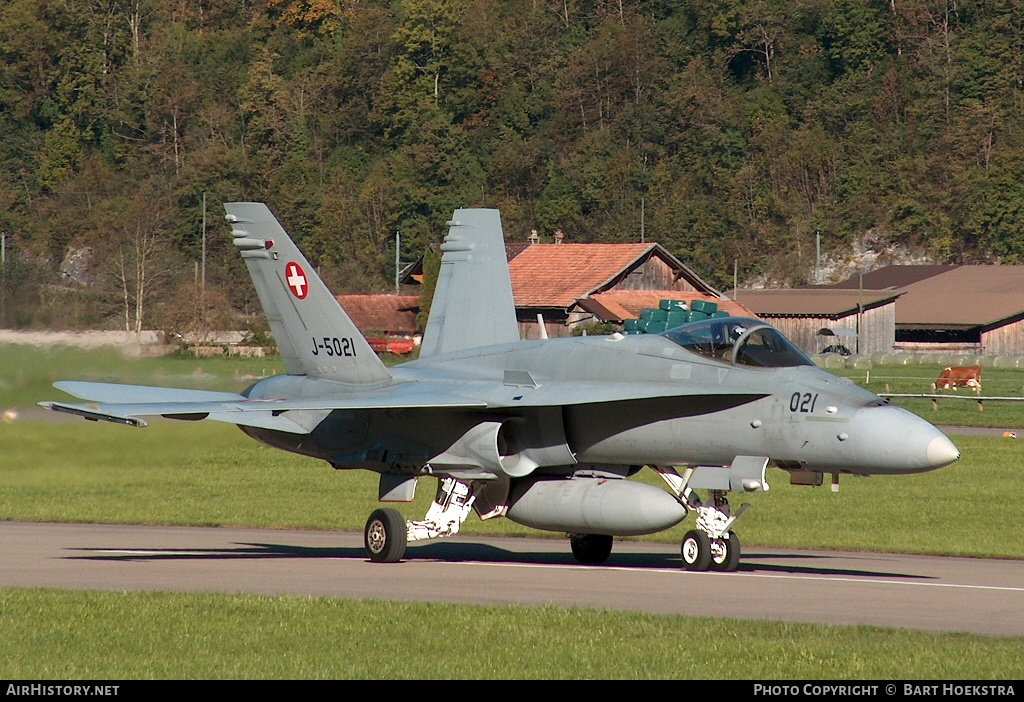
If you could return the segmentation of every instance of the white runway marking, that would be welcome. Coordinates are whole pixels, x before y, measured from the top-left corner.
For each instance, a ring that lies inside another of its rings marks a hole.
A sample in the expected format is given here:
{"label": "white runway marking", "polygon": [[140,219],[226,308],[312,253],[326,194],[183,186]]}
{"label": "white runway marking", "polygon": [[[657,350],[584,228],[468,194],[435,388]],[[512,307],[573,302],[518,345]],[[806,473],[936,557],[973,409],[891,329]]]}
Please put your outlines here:
{"label": "white runway marking", "polygon": [[[601,570],[621,572],[661,573],[675,575],[712,576],[716,577],[794,580],[808,580],[832,582],[846,582],[860,584],[866,583],[888,585],[893,585],[997,591],[1017,592],[1024,593],[1024,587],[998,586],[924,582],[870,578],[838,577],[803,575],[791,575],[748,573],[691,572],[683,569],[649,568],[572,565],[574,569]],[[460,561],[452,565],[479,565],[520,568],[558,569],[567,567],[559,564],[532,564]]]}
{"label": "white runway marking", "polygon": [[112,550],[95,550],[94,553],[105,554],[124,555],[147,556],[210,556],[216,553],[209,551],[163,550],[123,549],[114,549]]}

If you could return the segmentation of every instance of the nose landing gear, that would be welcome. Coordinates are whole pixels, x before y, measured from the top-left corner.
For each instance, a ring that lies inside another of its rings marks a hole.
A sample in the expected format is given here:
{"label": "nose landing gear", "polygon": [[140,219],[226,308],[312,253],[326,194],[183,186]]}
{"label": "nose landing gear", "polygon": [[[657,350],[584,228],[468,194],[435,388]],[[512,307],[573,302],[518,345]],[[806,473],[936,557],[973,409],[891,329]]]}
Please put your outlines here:
{"label": "nose landing gear", "polygon": [[740,560],[741,546],[739,538],[730,528],[739,516],[748,508],[750,504],[744,504],[735,515],[729,516],[729,505],[723,493],[719,491],[712,491],[713,505],[702,505],[698,503],[694,508],[697,513],[697,529],[687,532],[682,541],[681,552],[684,566],[687,570],[698,571],[712,570],[724,572],[736,571]]}
{"label": "nose landing gear", "polygon": [[[713,571],[729,572],[738,569],[741,553],[740,539],[730,528],[750,505],[745,503],[732,515],[726,493],[731,490],[753,492],[764,491],[769,489],[763,474],[768,461],[767,457],[738,456],[729,467],[688,467],[682,476],[671,466],[652,466],[684,506],[697,513],[696,528],[687,532],[681,544],[681,554],[684,567],[691,571]],[[707,488],[710,504],[703,504],[694,488]]]}

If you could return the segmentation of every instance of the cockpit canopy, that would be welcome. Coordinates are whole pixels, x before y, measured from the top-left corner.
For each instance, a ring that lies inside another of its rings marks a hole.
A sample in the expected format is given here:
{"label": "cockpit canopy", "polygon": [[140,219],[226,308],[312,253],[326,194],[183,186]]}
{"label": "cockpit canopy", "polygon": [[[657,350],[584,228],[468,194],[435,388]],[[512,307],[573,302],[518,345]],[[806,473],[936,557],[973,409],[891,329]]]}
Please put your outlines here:
{"label": "cockpit canopy", "polygon": [[760,320],[737,317],[707,319],[689,323],[666,331],[662,335],[678,345],[698,355],[728,363],[769,368],[813,365],[812,361],[778,331]]}

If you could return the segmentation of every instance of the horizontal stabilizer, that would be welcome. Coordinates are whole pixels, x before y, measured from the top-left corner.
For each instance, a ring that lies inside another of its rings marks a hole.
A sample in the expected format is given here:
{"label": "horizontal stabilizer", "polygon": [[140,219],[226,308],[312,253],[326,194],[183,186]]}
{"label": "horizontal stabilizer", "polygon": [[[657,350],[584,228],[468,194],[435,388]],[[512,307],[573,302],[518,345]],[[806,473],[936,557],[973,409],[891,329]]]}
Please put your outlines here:
{"label": "horizontal stabilizer", "polygon": [[77,398],[99,403],[141,403],[164,402],[213,402],[246,400],[244,396],[236,393],[160,387],[78,381],[60,381],[52,384],[58,389]]}
{"label": "horizontal stabilizer", "polygon": [[56,411],[74,414],[93,420],[107,421],[136,426],[147,426],[141,416],[161,416],[177,419],[208,419],[293,433],[309,433],[306,429],[291,421],[283,413],[291,411],[317,411],[383,409],[457,408],[480,409],[488,406],[483,401],[450,394],[439,396],[432,389],[409,383],[391,386],[370,392],[349,392],[342,396],[323,399],[249,398],[240,394],[145,386],[82,382],[56,382],[58,388],[81,399],[88,400],[89,404],[42,402],[40,406]]}

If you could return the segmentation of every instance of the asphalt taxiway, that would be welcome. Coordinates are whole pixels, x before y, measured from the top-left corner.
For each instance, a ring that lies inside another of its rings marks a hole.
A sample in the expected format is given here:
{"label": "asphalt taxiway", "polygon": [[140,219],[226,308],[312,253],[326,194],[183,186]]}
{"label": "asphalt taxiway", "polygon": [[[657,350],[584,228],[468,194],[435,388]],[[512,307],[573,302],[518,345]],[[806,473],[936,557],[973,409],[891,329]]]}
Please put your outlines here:
{"label": "asphalt taxiway", "polygon": [[218,528],[0,522],[0,587],[32,587],[108,591],[224,592],[458,603],[571,606],[682,615],[850,625],[860,624],[941,632],[957,631],[989,635],[1024,636],[1024,561],[746,547],[739,570],[733,573],[683,571],[677,545],[618,541],[608,562],[599,566],[579,565],[571,556],[566,539],[460,537],[409,547],[402,563],[374,564],[366,558],[360,533]]}

